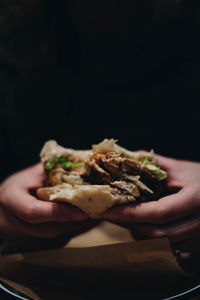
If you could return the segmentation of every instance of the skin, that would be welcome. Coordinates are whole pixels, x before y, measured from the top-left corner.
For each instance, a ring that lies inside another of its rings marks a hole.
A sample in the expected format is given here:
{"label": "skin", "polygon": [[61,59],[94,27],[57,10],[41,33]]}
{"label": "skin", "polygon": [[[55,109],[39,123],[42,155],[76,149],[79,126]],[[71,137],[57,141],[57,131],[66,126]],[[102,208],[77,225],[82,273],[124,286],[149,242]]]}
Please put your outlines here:
{"label": "skin", "polygon": [[93,221],[89,220],[85,213],[75,207],[69,206],[63,203],[49,202],[42,201],[36,198],[35,194],[35,190],[42,185],[44,174],[42,163],[19,172],[11,176],[2,183],[0,187],[0,235],[3,239],[8,249],[23,249],[23,250],[54,247],[63,245],[72,237],[87,230],[93,226]]}
{"label": "skin", "polygon": [[171,192],[170,195],[161,198],[157,201],[125,206],[119,206],[111,209],[105,214],[105,219],[112,222],[126,227],[130,229],[135,239],[139,240],[144,239],[168,238],[174,248],[183,251],[188,251],[195,252],[200,250],[200,167],[200,163],[188,161],[178,160],[157,155],[158,165],[168,173],[168,187]]}
{"label": "skin", "polygon": [[[34,192],[38,187],[41,187],[44,176],[43,168],[41,164],[36,165],[11,176],[2,183],[0,187],[0,234],[10,251],[36,249],[40,249],[63,246],[70,238],[91,228],[96,223],[91,220],[79,209],[62,203],[50,202],[41,201],[35,197]],[[132,205],[115,207],[109,210],[105,215],[105,219],[112,222],[126,227],[130,229],[135,239],[169,238],[170,242],[181,251],[190,251],[194,252],[200,250],[200,243],[198,242],[200,238],[200,187],[198,177],[200,173],[200,163],[177,160],[157,155],[158,165],[168,173],[168,188],[173,193],[156,201]]]}

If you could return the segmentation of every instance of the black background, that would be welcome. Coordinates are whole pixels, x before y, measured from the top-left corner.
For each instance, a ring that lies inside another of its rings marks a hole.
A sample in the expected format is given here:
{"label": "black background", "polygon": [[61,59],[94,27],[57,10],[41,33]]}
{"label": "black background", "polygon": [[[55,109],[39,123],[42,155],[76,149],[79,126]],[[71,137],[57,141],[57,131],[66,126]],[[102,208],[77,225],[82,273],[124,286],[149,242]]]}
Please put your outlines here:
{"label": "black background", "polygon": [[49,139],[56,139],[62,146],[84,149],[89,148],[91,144],[100,142],[104,138],[117,138],[120,144],[133,150],[142,149],[151,150],[168,156],[199,161],[199,128],[200,71],[199,44],[200,22],[198,1],[181,1],[168,7],[174,1],[166,1],[166,7],[161,14],[156,13],[159,1],[125,1],[124,5],[129,9],[119,11],[112,1],[86,1],[75,1],[32,1],[29,5],[24,1],[2,1],[0,15],[0,131],[1,179],[15,171],[33,164],[39,160],[39,152],[44,142]]}

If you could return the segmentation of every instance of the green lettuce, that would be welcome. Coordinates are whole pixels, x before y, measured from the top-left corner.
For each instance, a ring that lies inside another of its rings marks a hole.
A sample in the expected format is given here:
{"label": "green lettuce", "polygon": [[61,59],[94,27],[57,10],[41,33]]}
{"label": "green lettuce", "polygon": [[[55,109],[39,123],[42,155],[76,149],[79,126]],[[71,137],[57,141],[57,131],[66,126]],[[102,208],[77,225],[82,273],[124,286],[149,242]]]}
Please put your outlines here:
{"label": "green lettuce", "polygon": [[158,180],[160,181],[161,180],[165,180],[163,179],[167,178],[167,174],[166,172],[155,165],[151,164],[146,164],[146,168],[154,175],[155,175]]}
{"label": "green lettuce", "polygon": [[126,158],[130,158],[129,159],[138,161],[144,165],[145,165],[148,170],[160,181],[166,179],[167,177],[167,173],[163,170],[161,169],[146,158],[144,158],[129,156],[128,154],[124,153]]}
{"label": "green lettuce", "polygon": [[79,168],[83,166],[83,164],[81,163],[75,163],[70,161],[65,157],[55,157],[53,158],[46,164],[45,169],[49,171],[53,170],[56,163],[59,163],[62,167],[64,169],[69,171],[70,170],[73,168]]}

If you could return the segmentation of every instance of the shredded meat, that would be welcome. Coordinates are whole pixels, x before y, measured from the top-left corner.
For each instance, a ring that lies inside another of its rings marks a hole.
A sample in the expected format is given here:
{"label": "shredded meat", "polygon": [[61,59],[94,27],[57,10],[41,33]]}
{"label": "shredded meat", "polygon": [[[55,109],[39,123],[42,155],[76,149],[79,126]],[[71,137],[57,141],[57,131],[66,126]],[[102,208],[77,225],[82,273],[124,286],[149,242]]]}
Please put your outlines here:
{"label": "shredded meat", "polygon": [[83,170],[81,174],[81,176],[87,180],[89,182],[93,184],[109,184],[111,181],[111,177],[109,173],[108,173],[104,170],[93,160],[88,160],[85,165]]}
{"label": "shredded meat", "polygon": [[140,196],[140,192],[136,185],[131,183],[128,183],[124,181],[113,181],[115,182],[111,182],[110,184],[112,187],[116,187],[120,190],[125,194],[128,194],[134,196],[135,198],[139,198]]}
{"label": "shredded meat", "polygon": [[[136,176],[140,176],[140,182],[141,182],[151,190],[153,191],[153,197],[160,194],[160,193],[163,189],[164,182],[158,181],[156,177],[146,168],[146,166],[141,164],[140,162],[132,160],[127,158],[122,155],[118,154],[109,153],[108,155],[96,154],[96,163],[103,169],[111,175],[112,179],[112,181],[116,180],[120,180],[128,175]],[[139,189],[148,192],[148,189],[143,189],[143,187],[140,183],[140,187],[138,184]]]}
{"label": "shredded meat", "polygon": [[53,170],[49,172],[48,170],[46,173],[44,184],[44,186],[52,186],[60,184],[64,183],[63,182],[63,175],[67,173],[64,169],[60,168],[56,169],[53,169]]}
{"label": "shredded meat", "polygon": [[100,156],[97,162],[102,168],[109,172],[114,179],[117,179],[122,177],[124,173],[132,175],[140,175],[141,171],[141,165],[139,162],[125,158],[118,154],[114,154],[116,155],[110,155],[106,157],[104,156],[105,157]]}
{"label": "shredded meat", "polygon": [[[108,152],[106,153],[94,153],[90,158],[85,164],[84,170],[81,176],[88,182],[94,184],[107,184],[118,189],[118,191],[131,195],[135,195],[135,198],[141,198],[146,195],[148,195],[148,198],[156,198],[160,194],[163,189],[163,182],[157,180],[157,179],[146,167],[139,162],[128,158],[124,155],[113,152]],[[132,181],[129,179],[135,176],[138,176],[138,180]]]}
{"label": "shredded meat", "polygon": [[113,192],[117,192],[121,194],[130,197],[131,201],[136,200],[140,200],[144,201],[158,198],[163,190],[164,183],[157,180],[155,176],[143,165],[139,162],[128,158],[125,155],[112,152],[106,153],[95,153],[85,162],[84,167],[71,173],[66,171],[61,168],[57,168],[51,171],[46,174],[45,186],[53,186],[66,182],[72,184],[101,184],[99,185],[109,184],[113,188]]}

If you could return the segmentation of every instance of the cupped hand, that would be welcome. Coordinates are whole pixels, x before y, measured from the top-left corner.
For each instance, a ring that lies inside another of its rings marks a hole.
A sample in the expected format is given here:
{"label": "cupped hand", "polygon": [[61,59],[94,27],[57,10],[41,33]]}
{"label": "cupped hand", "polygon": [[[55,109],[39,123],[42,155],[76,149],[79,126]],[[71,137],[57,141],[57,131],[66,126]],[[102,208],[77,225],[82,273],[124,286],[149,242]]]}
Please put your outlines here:
{"label": "cupped hand", "polygon": [[5,243],[14,247],[14,245],[23,241],[28,240],[28,243],[33,246],[35,240],[37,245],[48,244],[50,240],[58,240],[59,238],[66,241],[73,236],[82,232],[90,228],[94,224],[88,219],[87,215],[77,208],[63,203],[43,201],[40,200],[35,197],[34,192],[37,188],[41,187],[44,177],[44,173],[42,164],[38,164],[19,172],[11,176],[2,183],[0,187],[0,236],[4,241]]}
{"label": "cupped hand", "polygon": [[178,247],[182,251],[200,251],[200,163],[196,162],[186,161],[169,158],[157,155],[158,165],[168,173],[168,187],[173,193],[161,198],[157,201],[146,202],[132,205],[120,206],[110,209],[105,216],[105,219],[115,223],[120,224],[130,229],[135,239],[169,238],[170,242]]}

